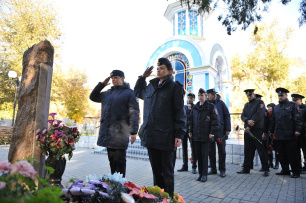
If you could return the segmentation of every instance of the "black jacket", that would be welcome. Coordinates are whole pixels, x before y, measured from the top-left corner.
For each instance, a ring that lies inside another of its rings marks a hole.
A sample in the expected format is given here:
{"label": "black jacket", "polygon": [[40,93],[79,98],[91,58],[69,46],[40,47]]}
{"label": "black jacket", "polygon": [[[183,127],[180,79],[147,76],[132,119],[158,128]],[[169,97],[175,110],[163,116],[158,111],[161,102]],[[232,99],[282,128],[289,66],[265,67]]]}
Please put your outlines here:
{"label": "black jacket", "polygon": [[303,134],[305,134],[306,130],[306,105],[304,104],[303,104],[299,106],[300,110],[301,119],[303,123],[302,133],[303,136],[306,136],[304,135]]}
{"label": "black jacket", "polygon": [[274,109],[274,114],[271,125],[272,125],[271,129],[271,133],[275,133],[275,139],[278,140],[296,140],[295,132],[301,132],[302,128],[302,122],[301,117],[299,111],[300,110],[297,104],[286,99],[278,104]]}
{"label": "black jacket", "polygon": [[144,77],[140,76],[136,83],[134,90],[136,97],[144,100],[144,108],[143,123],[139,131],[142,146],[149,148],[164,150],[174,150],[175,138],[179,138],[182,139],[186,131],[186,114],[184,108],[184,103],[183,99],[184,95],[184,91],[182,85],[178,82],[174,82],[172,75],[168,75],[159,87],[159,78],[151,79],[148,86]]}
{"label": "black jacket", "polygon": [[[244,126],[245,128],[249,126],[250,130],[255,130],[259,129],[264,130],[264,123],[265,107],[264,103],[262,101],[255,98],[244,105],[243,114],[242,112],[241,117],[242,121],[245,123]],[[253,126],[248,125],[248,120],[253,120],[255,123],[255,125]]]}
{"label": "black jacket", "polygon": [[[220,123],[218,132],[215,136],[215,138],[222,138],[225,134],[226,131],[231,131],[231,120],[229,111],[227,107],[223,101],[218,98],[215,99],[217,100],[210,102],[213,103],[216,108],[218,112],[219,121]],[[226,138],[225,136],[223,140],[225,140],[227,139],[227,135]]]}
{"label": "black jacket", "polygon": [[185,133],[190,133],[190,125],[192,117],[191,118],[192,114],[191,116],[192,109],[194,105],[195,104],[191,104],[191,109],[188,109],[188,105],[186,105],[184,106],[187,118],[187,124],[186,122],[187,126],[187,132]]}
{"label": "black jacket", "polygon": [[108,148],[119,149],[127,149],[129,141],[129,134],[137,134],[139,125],[139,106],[136,100],[133,90],[130,89],[129,84],[125,84],[122,86],[113,86],[108,90],[104,92],[100,92],[105,86],[101,83],[97,83],[99,84],[95,87],[90,95],[90,99],[95,102],[102,103],[100,126],[99,137],[97,143],[98,146],[103,146]]}
{"label": "black jacket", "polygon": [[219,122],[218,118],[217,111],[214,105],[206,100],[203,105],[200,106],[200,102],[193,106],[191,114],[192,116],[191,122],[190,124],[192,136],[193,141],[202,142],[209,141],[209,134],[217,135],[219,128]]}

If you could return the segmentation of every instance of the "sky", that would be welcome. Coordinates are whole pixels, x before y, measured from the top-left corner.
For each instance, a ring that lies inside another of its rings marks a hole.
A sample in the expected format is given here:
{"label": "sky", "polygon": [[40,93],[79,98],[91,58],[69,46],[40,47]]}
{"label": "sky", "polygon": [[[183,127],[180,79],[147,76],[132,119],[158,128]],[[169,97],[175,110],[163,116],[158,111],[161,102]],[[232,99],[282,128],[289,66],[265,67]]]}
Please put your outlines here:
{"label": "sky", "polygon": [[[91,90],[98,82],[102,82],[109,74],[113,69],[119,69],[125,72],[126,81],[130,83],[133,88],[138,76],[142,74],[149,59],[152,53],[169,38],[172,37],[172,23],[165,18],[164,14],[167,7],[174,0],[122,0],[112,1],[90,0],[55,0],[55,6],[59,15],[60,24],[63,34],[62,40],[63,44],[61,55],[64,70],[72,67],[76,70],[85,71],[88,76],[88,85]],[[262,22],[267,22],[277,17],[283,26],[292,26],[295,30],[293,37],[289,42],[288,56],[294,58],[300,57],[306,60],[306,40],[304,39],[306,35],[306,25],[299,28],[297,19],[300,15],[298,11],[299,1],[290,2],[287,6],[280,5],[279,0],[273,0],[269,13],[264,13]],[[252,26],[245,31],[236,31],[230,36],[226,34],[226,30],[217,19],[217,14],[212,14],[209,22],[204,29],[208,29],[206,39],[217,41],[222,46],[229,61],[232,56],[238,52],[241,56],[250,50],[250,34],[252,31]]]}

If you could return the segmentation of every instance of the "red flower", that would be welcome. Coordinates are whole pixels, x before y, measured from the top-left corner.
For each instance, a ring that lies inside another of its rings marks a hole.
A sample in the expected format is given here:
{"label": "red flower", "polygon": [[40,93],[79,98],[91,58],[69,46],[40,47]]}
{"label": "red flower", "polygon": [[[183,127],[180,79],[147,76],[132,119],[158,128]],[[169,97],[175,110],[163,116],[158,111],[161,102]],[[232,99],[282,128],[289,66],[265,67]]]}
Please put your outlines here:
{"label": "red flower", "polygon": [[223,142],[219,139],[221,138],[216,138],[216,139],[218,143],[219,144],[223,144]]}
{"label": "red flower", "polygon": [[193,162],[195,161],[191,158],[189,158],[192,164]]}

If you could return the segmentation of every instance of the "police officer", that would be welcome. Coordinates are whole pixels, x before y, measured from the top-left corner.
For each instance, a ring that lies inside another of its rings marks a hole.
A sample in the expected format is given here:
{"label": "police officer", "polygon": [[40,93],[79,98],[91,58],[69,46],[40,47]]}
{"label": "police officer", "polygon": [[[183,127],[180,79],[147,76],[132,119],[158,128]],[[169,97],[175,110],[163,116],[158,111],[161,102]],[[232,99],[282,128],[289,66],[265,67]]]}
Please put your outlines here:
{"label": "police officer", "polygon": [[[301,150],[300,152],[301,148],[303,153],[304,159],[304,165],[301,172],[302,174],[306,174],[306,141],[305,136],[306,120],[303,120],[303,127],[301,133],[301,134],[298,138],[297,145],[298,143],[298,155],[300,162],[302,162],[301,157]],[[302,95],[298,94],[291,94],[292,100],[294,102],[299,106],[302,119],[304,117],[306,109],[306,105],[304,103],[303,105],[302,99],[306,98]]]}
{"label": "police officer", "polygon": [[279,104],[274,108],[274,119],[272,119],[272,124],[271,133],[275,133],[275,138],[277,141],[277,145],[279,153],[279,160],[281,164],[282,168],[281,172],[276,173],[276,175],[290,175],[289,164],[290,164],[292,171],[292,178],[300,178],[301,166],[298,159],[297,150],[297,137],[300,136],[302,127],[301,116],[300,118],[299,108],[296,103],[289,101],[287,97],[288,90],[280,87],[276,89],[278,96],[279,100]]}
{"label": "police officer", "polygon": [[226,170],[225,162],[226,164],[226,141],[231,130],[231,123],[229,111],[224,102],[217,98],[216,92],[215,88],[207,90],[207,92],[208,98],[210,102],[214,104],[218,112],[219,120],[219,129],[218,133],[214,136],[213,140],[210,145],[209,154],[209,158],[210,162],[211,170],[208,174],[208,175],[217,174],[216,163],[216,143],[218,148],[219,162],[219,169],[221,178],[226,176],[225,172]]}
{"label": "police officer", "polygon": [[182,168],[177,170],[179,172],[188,171],[188,138],[190,142],[191,152],[191,160],[190,158],[192,165],[192,173],[195,174],[198,172],[196,170],[197,166],[196,164],[197,160],[194,143],[192,137],[189,136],[191,132],[190,133],[190,128],[189,124],[191,119],[191,109],[193,108],[194,104],[195,96],[193,93],[189,93],[187,96],[187,105],[184,106],[187,117],[187,132],[184,136],[182,141],[183,157],[183,164]]}
{"label": "police officer", "polygon": [[154,67],[152,66],[146,69],[142,76],[139,77],[134,88],[136,97],[144,100],[144,104],[143,123],[138,133],[141,139],[141,145],[147,148],[152,169],[154,185],[157,185],[162,188],[173,198],[174,186],[174,170],[175,148],[181,146],[181,140],[186,132],[186,114],[184,110],[184,102],[183,98],[185,93],[182,84],[174,81],[173,75],[173,69],[170,61],[166,58],[159,58],[157,65],[157,77],[151,80],[148,86],[145,79],[151,74]]}
{"label": "police officer", "polygon": [[243,92],[245,92],[249,102],[245,104],[241,118],[244,123],[245,130],[244,139],[245,150],[244,153],[244,161],[243,170],[236,172],[239,174],[249,174],[252,166],[253,159],[252,155],[255,151],[257,149],[261,162],[264,172],[263,176],[265,177],[269,176],[269,169],[268,165],[267,156],[262,144],[262,137],[264,126],[264,119],[265,107],[262,101],[255,98],[255,94],[254,93],[255,89],[247,89]]}

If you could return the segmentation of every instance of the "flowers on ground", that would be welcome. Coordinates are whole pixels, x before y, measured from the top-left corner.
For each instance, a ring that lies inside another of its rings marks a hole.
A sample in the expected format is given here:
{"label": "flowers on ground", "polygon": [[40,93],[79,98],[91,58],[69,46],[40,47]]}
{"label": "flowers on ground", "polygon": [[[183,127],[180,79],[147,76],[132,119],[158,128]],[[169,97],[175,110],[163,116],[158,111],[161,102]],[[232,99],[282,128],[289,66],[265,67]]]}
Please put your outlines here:
{"label": "flowers on ground", "polygon": [[97,177],[96,175],[86,176],[86,181],[78,180],[74,182],[67,188],[63,190],[63,195],[67,197],[67,201],[71,201],[73,202],[81,200],[85,202],[150,202],[175,203],[185,203],[184,199],[178,193],[174,193],[172,199],[164,190],[157,186],[151,187],[143,187],[141,188],[137,186],[132,182],[124,178],[122,178],[122,174],[118,173],[109,174],[99,178],[100,179],[92,179]]}
{"label": "flowers on ground", "polygon": [[36,136],[37,144],[41,149],[41,153],[45,155],[49,155],[51,153],[55,153],[58,158],[64,155],[64,154],[68,154],[69,161],[73,154],[74,147],[75,143],[79,140],[80,134],[75,124],[72,120],[68,119],[64,119],[63,121],[55,119],[56,112],[49,115],[48,125],[48,129],[44,129],[42,132],[40,128],[36,132]]}

